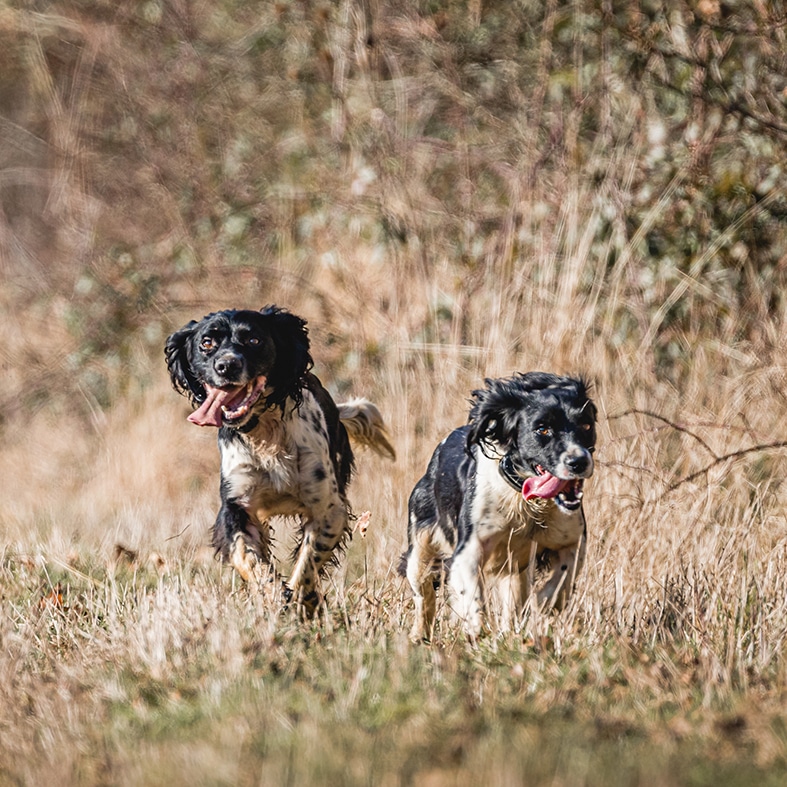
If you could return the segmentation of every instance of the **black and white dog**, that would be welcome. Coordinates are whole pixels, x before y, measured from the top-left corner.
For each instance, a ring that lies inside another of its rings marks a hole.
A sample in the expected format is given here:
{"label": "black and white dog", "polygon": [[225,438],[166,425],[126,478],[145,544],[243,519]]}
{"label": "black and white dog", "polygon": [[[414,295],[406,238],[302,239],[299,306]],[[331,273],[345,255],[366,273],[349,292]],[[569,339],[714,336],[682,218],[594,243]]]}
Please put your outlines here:
{"label": "black and white dog", "polygon": [[435,586],[444,567],[448,572],[451,607],[472,639],[480,634],[484,625],[483,614],[486,579],[495,580],[502,595],[504,624],[520,617],[538,570],[540,582],[536,593],[539,604],[564,607],[585,557],[586,525],[582,508],[583,480],[593,475],[596,408],[588,396],[587,385],[581,380],[535,371],[507,378],[485,380],[485,389],[474,391],[468,424],[451,432],[435,450],[425,475],[416,484],[409,501],[408,549],[400,567],[413,589],[416,611],[413,639],[430,639],[436,612]]}
{"label": "black and white dog", "polygon": [[200,426],[217,427],[221,462],[221,507],[213,528],[213,547],[247,582],[258,584],[269,578],[271,558],[269,518],[279,515],[300,517],[300,540],[285,595],[291,596],[301,614],[312,614],[320,599],[317,579],[348,535],[350,514],[347,490],[353,468],[353,455],[348,436],[391,459],[396,458],[377,407],[363,398],[337,405],[311,370],[312,364],[305,320],[271,305],[261,310],[224,310],[193,321],[166,339],[165,355],[173,386],[198,408],[187,419]]}

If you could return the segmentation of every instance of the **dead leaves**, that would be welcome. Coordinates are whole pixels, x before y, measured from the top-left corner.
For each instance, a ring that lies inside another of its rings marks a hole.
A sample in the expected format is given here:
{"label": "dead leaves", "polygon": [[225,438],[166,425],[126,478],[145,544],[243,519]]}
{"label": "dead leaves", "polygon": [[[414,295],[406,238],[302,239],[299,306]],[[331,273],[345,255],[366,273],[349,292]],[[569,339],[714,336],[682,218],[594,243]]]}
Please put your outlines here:
{"label": "dead leaves", "polygon": [[159,552],[153,551],[144,560],[140,560],[140,553],[117,542],[113,549],[112,557],[109,563],[109,570],[114,571],[124,568],[130,568],[134,570],[138,570],[145,566],[152,568],[160,577],[169,573],[169,566],[167,561]]}
{"label": "dead leaves", "polygon": [[362,538],[366,537],[367,530],[369,526],[371,518],[371,511],[367,510],[358,516],[352,533],[359,532]]}
{"label": "dead leaves", "polygon": [[[60,581],[52,582],[46,564],[51,563],[66,571],[73,577],[97,588],[103,587],[103,582],[73,565],[80,562],[77,554],[69,554],[66,561],[56,557],[39,555],[35,559],[27,557],[25,562],[19,561],[26,569],[38,568],[42,567],[46,576],[46,584],[39,592],[37,607],[40,612],[69,612],[69,606],[66,602],[69,588]],[[143,571],[148,568],[160,577],[169,573],[169,564],[161,554],[155,551],[151,552],[145,560],[141,560],[139,552],[118,543],[114,545],[111,555],[106,564],[107,572],[112,575],[121,570]]]}
{"label": "dead leaves", "polygon": [[48,609],[65,610],[63,588],[61,582],[57,582],[53,588],[39,599],[38,605],[39,609],[43,611]]}

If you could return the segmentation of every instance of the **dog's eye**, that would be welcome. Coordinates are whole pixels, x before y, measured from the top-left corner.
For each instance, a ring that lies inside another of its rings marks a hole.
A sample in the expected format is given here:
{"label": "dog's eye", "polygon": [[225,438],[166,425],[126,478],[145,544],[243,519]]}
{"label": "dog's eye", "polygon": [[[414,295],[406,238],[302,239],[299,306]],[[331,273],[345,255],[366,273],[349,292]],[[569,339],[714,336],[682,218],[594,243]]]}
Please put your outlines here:
{"label": "dog's eye", "polygon": [[591,424],[587,423],[583,423],[579,425],[581,429],[586,432],[590,431],[592,427]]}
{"label": "dog's eye", "polygon": [[536,427],[536,433],[540,436],[549,436],[553,433],[550,427],[544,425],[540,425]]}
{"label": "dog's eye", "polygon": [[260,339],[258,337],[254,336],[250,336],[247,340],[247,344],[254,346],[258,345],[260,343]]}
{"label": "dog's eye", "polygon": [[211,350],[215,348],[216,344],[215,340],[211,337],[204,337],[200,342],[200,349],[207,351]]}

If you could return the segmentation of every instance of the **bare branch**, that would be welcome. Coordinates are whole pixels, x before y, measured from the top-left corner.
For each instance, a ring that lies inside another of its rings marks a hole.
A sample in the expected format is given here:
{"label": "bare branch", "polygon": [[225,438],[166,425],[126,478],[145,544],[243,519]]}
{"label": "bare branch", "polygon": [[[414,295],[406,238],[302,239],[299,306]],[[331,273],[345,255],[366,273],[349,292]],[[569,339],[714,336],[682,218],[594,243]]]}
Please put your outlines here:
{"label": "bare branch", "polygon": [[766,450],[787,448],[787,441],[776,441],[776,442],[761,444],[720,456],[703,468],[689,475],[670,485],[663,493],[659,499],[664,497],[677,489],[681,486],[692,481],[701,476],[708,473],[712,468],[726,461],[739,458],[748,454]]}
{"label": "bare branch", "polygon": [[703,439],[686,427],[680,425],[655,412],[634,408],[615,415],[609,416],[608,420],[618,419],[629,415],[638,414],[653,418],[660,421],[669,426],[677,431],[684,433],[691,437],[709,452],[711,456],[718,459],[718,455]]}
{"label": "bare branch", "polygon": [[[713,457],[713,461],[696,471],[667,486],[665,490],[656,499],[657,501],[662,499],[685,484],[689,483],[706,474],[715,467],[724,462],[737,459],[749,454],[762,451],[775,450],[787,448],[787,441],[777,441],[766,443],[762,443],[722,455],[716,454],[704,440],[687,428],[673,422],[657,413],[650,411],[634,408],[608,417],[608,420],[615,420],[631,415],[643,415],[660,421],[677,431],[687,434],[694,439],[708,451]],[[618,465],[629,467],[623,463],[608,463],[609,466]],[[656,473],[650,472],[655,477]]]}

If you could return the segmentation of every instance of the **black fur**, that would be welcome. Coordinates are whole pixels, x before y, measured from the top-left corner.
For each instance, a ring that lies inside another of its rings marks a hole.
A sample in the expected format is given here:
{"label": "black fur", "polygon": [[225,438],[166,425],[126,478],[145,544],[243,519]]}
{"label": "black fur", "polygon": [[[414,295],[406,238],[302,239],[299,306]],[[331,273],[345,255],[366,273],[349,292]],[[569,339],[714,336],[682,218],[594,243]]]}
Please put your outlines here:
{"label": "black fur", "polygon": [[[261,374],[267,374],[274,393],[265,400],[268,407],[282,407],[288,397],[300,404],[306,374],[313,366],[305,320],[275,306],[267,306],[260,311],[246,310],[227,310],[210,314],[197,321],[192,321],[166,339],[165,356],[174,387],[197,405],[206,399],[205,382],[216,385],[239,382],[244,376],[248,378]],[[238,360],[241,366],[231,367],[230,374],[217,371],[216,361],[227,357]],[[200,342],[206,338],[213,338],[219,343],[209,351],[200,349]],[[260,344],[252,345],[247,341],[251,337],[258,339]]]}
{"label": "black fur", "polygon": [[[313,366],[305,320],[282,309],[270,305],[260,311],[224,310],[190,323],[166,339],[165,356],[173,386],[200,409],[189,418],[203,426],[218,426],[218,445],[222,456],[221,505],[213,530],[213,545],[224,560],[230,562],[247,581],[260,585],[268,577],[271,558],[269,518],[279,515],[297,517],[301,524],[297,555],[285,596],[293,595],[301,610],[311,614],[319,599],[316,580],[348,535],[350,509],[346,493],[355,463],[347,428],[361,441],[392,459],[393,454],[378,410],[364,399],[338,406],[311,370]],[[358,421],[366,430],[359,436]]]}
{"label": "black fur", "polygon": [[[516,615],[520,613],[530,586],[525,587],[531,542],[535,542],[537,559],[544,563],[543,552],[559,552],[558,571],[563,572],[570,556],[576,574],[581,564],[585,526],[582,508],[582,480],[593,474],[596,410],[583,380],[539,372],[485,380],[485,388],[474,391],[468,424],[453,431],[436,449],[423,476],[414,487],[409,502],[408,549],[401,564],[416,596],[417,616],[414,637],[430,637],[434,616],[434,599],[429,587],[438,568],[450,560],[449,584],[454,589],[453,604],[471,636],[479,634],[483,571],[514,576],[522,583],[516,590]],[[526,504],[522,487],[526,479],[539,477],[567,482],[561,492]],[[554,597],[541,597],[562,606],[572,588],[554,577],[545,585]]]}

